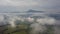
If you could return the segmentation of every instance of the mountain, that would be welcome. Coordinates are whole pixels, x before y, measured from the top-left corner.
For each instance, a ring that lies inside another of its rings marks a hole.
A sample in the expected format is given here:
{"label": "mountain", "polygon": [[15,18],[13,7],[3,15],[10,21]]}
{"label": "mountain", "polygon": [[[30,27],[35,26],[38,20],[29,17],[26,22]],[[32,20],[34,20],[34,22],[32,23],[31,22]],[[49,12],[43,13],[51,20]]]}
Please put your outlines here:
{"label": "mountain", "polygon": [[55,18],[56,20],[60,20],[60,14],[51,14],[48,16]]}
{"label": "mountain", "polygon": [[27,13],[27,16],[32,17],[34,16],[39,17],[45,13],[44,11],[40,11],[34,10],[29,10],[25,13]]}
{"label": "mountain", "polygon": [[41,11],[33,10],[28,10],[27,13],[43,13],[45,11]]}

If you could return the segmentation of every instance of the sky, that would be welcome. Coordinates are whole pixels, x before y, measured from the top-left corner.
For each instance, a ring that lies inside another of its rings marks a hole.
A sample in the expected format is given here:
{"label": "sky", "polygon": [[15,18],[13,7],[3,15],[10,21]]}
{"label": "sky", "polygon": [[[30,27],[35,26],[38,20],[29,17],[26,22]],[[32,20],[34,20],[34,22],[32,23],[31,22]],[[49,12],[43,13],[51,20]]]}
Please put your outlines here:
{"label": "sky", "polygon": [[22,12],[26,11],[30,9],[42,11],[47,11],[49,13],[60,13],[60,0],[0,0],[0,12],[4,12],[8,11],[6,12],[18,11]]}

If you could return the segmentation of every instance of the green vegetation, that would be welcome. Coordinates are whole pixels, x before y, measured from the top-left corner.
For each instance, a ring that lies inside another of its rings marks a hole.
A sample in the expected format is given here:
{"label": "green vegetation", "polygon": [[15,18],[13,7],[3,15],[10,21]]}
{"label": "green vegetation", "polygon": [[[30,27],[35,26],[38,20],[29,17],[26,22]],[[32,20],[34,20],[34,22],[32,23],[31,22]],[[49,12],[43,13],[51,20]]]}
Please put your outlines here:
{"label": "green vegetation", "polygon": [[[30,23],[29,25],[27,21],[20,23],[19,23],[21,21],[18,21],[18,23],[17,22],[16,27],[12,28],[11,26],[5,26],[0,29],[4,29],[2,30],[0,30],[2,32],[0,34],[2,33],[3,34],[29,34],[30,30],[31,30],[30,25]],[[47,29],[43,32],[38,33],[40,34],[54,34],[54,32],[53,25],[46,25]]]}
{"label": "green vegetation", "polygon": [[53,25],[46,25],[47,29],[43,32],[41,33],[44,34],[54,34],[54,30]]}
{"label": "green vegetation", "polygon": [[[27,21],[23,22],[19,21],[14,22],[16,23],[16,27],[12,27],[9,25],[8,24],[6,28],[6,26],[4,27],[5,31],[3,31],[3,34],[29,34],[30,27],[28,26],[30,26]],[[7,27],[7,31],[6,29]]]}

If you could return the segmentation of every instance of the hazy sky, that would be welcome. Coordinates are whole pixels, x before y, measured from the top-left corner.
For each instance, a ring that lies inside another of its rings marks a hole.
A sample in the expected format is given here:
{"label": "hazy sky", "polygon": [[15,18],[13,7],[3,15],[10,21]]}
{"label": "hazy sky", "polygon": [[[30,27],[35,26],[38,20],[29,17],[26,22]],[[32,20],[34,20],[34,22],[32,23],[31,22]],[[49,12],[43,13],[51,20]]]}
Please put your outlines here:
{"label": "hazy sky", "polygon": [[0,12],[3,11],[3,12],[8,11],[23,11],[31,9],[38,10],[42,11],[40,10],[45,11],[56,13],[54,12],[60,12],[60,0],[0,0]]}

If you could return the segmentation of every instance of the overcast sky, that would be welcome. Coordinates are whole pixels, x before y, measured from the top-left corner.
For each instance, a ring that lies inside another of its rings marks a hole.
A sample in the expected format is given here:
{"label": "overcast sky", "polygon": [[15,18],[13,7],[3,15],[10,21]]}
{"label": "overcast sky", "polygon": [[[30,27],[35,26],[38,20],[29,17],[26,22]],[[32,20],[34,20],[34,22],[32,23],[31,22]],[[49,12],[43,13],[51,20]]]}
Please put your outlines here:
{"label": "overcast sky", "polygon": [[31,9],[43,11],[51,12],[55,13],[60,12],[60,0],[0,0],[0,12],[3,11],[1,12],[10,11],[22,11],[20,12],[25,11]]}

